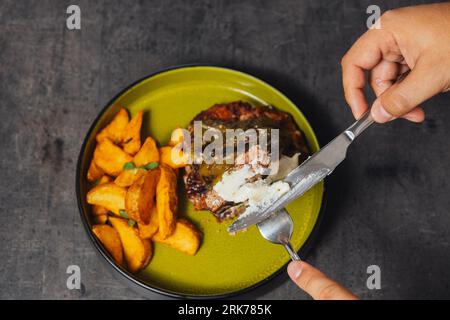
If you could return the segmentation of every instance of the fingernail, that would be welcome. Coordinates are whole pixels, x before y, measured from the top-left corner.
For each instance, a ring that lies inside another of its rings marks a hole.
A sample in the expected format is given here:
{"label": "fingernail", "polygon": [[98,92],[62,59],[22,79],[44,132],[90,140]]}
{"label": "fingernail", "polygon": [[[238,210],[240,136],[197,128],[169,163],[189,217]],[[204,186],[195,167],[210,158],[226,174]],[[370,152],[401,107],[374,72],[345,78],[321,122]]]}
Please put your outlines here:
{"label": "fingernail", "polygon": [[292,261],[288,266],[287,271],[289,276],[294,280],[299,278],[301,274],[303,269],[303,265],[301,261]]}
{"label": "fingernail", "polygon": [[373,118],[376,122],[383,123],[390,121],[395,119],[395,117],[393,116],[384,109],[379,100],[376,100],[372,106],[371,110],[371,114]]}

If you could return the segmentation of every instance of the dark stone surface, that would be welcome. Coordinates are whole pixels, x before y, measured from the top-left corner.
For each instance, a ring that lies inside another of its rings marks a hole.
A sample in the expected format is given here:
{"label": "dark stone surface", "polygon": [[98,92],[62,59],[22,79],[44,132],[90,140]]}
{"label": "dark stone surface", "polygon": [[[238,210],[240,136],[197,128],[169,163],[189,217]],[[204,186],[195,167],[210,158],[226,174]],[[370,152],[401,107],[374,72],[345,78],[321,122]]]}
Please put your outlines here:
{"label": "dark stone surface", "polygon": [[[163,67],[196,62],[220,64],[250,72],[279,88],[297,103],[312,123],[324,144],[354,120],[344,101],[341,87],[340,58],[360,34],[365,31],[366,7],[371,4],[379,4],[383,10],[420,2],[408,1],[194,1],[75,1],[82,9],[82,31],[67,31],[65,24],[67,6],[74,2],[56,1],[24,1],[2,0],[0,6],[0,146],[2,153],[0,164],[0,235],[2,243],[0,250],[0,298],[54,298],[59,299],[136,298],[140,296],[117,282],[98,259],[81,225],[75,198],[75,163],[83,139],[91,123],[105,103],[122,88],[138,79]],[[351,148],[347,161],[328,179],[329,200],[318,241],[308,257],[309,261],[362,297],[367,299],[430,298],[450,298],[450,214],[450,185],[446,176],[450,171],[450,153],[448,148],[449,94],[439,96],[426,103],[427,121],[420,125],[399,121],[372,128]],[[281,299],[306,299],[306,295],[295,287],[284,275],[248,296]],[[74,263],[81,267],[84,291],[66,289],[66,267]],[[371,291],[366,288],[366,267],[372,264],[380,265],[382,272],[382,289]]]}

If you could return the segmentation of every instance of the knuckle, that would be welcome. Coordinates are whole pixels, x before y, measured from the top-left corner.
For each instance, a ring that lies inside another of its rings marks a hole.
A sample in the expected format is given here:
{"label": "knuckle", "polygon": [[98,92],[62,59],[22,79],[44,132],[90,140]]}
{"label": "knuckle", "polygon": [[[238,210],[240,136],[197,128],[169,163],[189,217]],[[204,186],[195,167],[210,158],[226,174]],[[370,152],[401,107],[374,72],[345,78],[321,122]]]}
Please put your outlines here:
{"label": "knuckle", "polygon": [[388,22],[394,19],[395,15],[396,15],[396,11],[391,9],[384,12],[381,16],[381,22]]}

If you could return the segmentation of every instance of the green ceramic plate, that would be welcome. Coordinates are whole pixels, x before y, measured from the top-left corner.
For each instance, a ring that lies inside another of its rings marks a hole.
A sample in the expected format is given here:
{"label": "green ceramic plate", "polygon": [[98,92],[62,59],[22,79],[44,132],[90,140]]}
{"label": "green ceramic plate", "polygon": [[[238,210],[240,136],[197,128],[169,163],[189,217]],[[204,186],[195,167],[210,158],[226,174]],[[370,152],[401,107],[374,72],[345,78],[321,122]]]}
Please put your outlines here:
{"label": "green ceramic plate", "polygon": [[[95,134],[108,123],[117,111],[115,104],[123,105],[133,114],[140,110],[145,110],[143,136],[149,135],[156,139],[161,146],[167,144],[172,130],[178,126],[185,127],[196,114],[216,103],[244,100],[256,105],[272,105],[291,114],[303,132],[312,151],[317,151],[319,146],[313,131],[305,118],[296,106],[281,93],[266,83],[244,73],[224,68],[205,66],[188,66],[165,71],[149,77],[132,86],[116,97],[97,119],[89,132],[80,155],[78,171],[79,179],[77,188],[83,219],[88,230],[89,207],[84,200],[88,186],[85,179],[87,167],[93,151]],[[195,211],[185,197],[181,196],[179,215],[187,217],[195,223],[204,235],[202,245],[197,255],[192,258],[163,245],[158,244],[154,245],[154,256],[148,267],[137,275],[131,276],[131,280],[144,288],[176,296],[226,296],[230,294],[243,291],[267,280],[289,261],[289,257],[282,246],[271,244],[262,238],[255,227],[232,236],[226,232],[229,222],[218,223],[209,212]],[[322,202],[324,187],[321,183],[287,207],[294,221],[295,227],[292,240],[293,246],[300,251],[311,233],[317,221]],[[98,243],[94,240],[97,247],[108,261],[112,263],[108,256]],[[127,272],[116,267],[118,271],[130,278]]]}

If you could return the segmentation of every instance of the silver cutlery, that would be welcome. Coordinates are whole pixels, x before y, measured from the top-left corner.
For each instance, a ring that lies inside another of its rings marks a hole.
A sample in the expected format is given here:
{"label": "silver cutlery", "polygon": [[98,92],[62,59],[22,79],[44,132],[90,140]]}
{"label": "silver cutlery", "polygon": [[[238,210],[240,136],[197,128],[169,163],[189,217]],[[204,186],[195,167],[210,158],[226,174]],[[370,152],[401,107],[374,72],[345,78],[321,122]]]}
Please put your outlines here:
{"label": "silver cutlery", "polygon": [[293,222],[288,212],[283,208],[263,221],[257,224],[257,226],[262,236],[267,240],[273,243],[283,245],[286,249],[290,256],[293,261],[299,261],[301,260],[299,256],[292,246],[290,242],[293,230]]}
{"label": "silver cutlery", "polygon": [[357,136],[374,123],[369,110],[358,120],[349,127],[320,150],[314,154],[288,174],[283,180],[289,184],[291,189],[271,204],[259,211],[248,214],[241,215],[233,224],[228,227],[228,232],[233,233],[245,229],[252,225],[259,224],[270,217],[272,214],[284,209],[286,205],[302,195],[334,171],[335,168],[345,159],[348,148]]}

